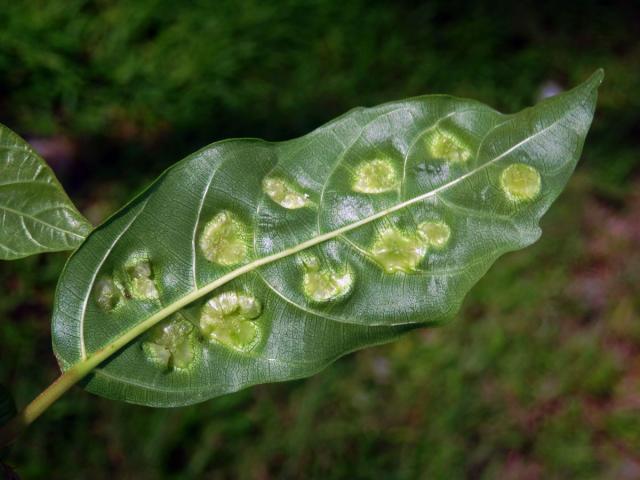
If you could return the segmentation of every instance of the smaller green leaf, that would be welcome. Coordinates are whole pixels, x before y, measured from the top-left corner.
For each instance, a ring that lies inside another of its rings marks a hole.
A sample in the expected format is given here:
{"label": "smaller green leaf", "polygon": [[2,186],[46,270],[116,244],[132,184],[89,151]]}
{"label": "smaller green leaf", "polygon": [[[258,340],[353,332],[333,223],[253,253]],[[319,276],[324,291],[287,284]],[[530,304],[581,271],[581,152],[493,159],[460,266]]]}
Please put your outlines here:
{"label": "smaller green leaf", "polygon": [[7,260],[16,259],[44,252],[72,250],[78,247],[84,240],[93,227],[78,211],[67,195],[51,169],[39,155],[22,138],[0,123],[0,259]]}

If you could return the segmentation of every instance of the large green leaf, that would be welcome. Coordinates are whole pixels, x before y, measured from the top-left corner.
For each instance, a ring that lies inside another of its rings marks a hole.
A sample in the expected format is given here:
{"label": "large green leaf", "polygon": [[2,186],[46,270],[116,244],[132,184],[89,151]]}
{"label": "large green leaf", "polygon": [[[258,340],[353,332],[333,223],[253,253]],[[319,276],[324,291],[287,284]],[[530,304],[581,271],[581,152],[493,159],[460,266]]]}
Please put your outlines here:
{"label": "large green leaf", "polygon": [[0,124],[0,259],[8,260],[20,258],[42,252],[72,250],[81,244],[92,228],[88,221],[78,212],[51,170],[40,156],[22,139],[6,127]]}
{"label": "large green leaf", "polygon": [[144,192],[93,233],[69,261],[58,285],[53,324],[54,349],[64,370],[125,339],[131,341],[101,365],[87,378],[86,387],[95,393],[140,404],[166,406],[188,404],[259,383],[279,381],[310,375],[349,351],[390,340],[412,328],[440,323],[454,315],[467,291],[502,253],[527,246],[540,236],[539,219],[562,190],[577,163],[593,114],[602,72],[597,72],[581,86],[513,115],[504,115],[477,102],[445,96],[426,96],[353,111],[299,139],[276,144],[254,139],[229,140],[212,144],[170,168]]}

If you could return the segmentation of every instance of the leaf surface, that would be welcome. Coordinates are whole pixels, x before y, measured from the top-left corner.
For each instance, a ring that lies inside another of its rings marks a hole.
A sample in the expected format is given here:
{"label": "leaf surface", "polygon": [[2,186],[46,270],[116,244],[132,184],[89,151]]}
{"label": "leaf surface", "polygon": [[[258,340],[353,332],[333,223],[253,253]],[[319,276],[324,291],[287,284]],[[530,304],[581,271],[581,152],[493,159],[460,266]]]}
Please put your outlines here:
{"label": "leaf surface", "polygon": [[7,260],[16,259],[39,253],[56,251],[73,250],[81,244],[92,228],[88,221],[80,214],[66,194],[50,168],[38,154],[20,137],[4,126],[0,124],[0,259]]}
{"label": "leaf surface", "polygon": [[309,376],[349,351],[392,340],[409,329],[441,323],[454,315],[468,290],[501,254],[529,245],[541,235],[537,222],[560,193],[574,169],[593,116],[597,87],[603,79],[600,70],[581,86],[513,115],[504,115],[478,102],[437,94],[352,111],[301,138],[276,144],[250,138],[219,142],[202,149],[166,171],[150,187],[94,232],[69,260],[58,285],[53,322],[54,351],[65,370],[121,339],[132,340],[88,376],[86,389],[108,397],[146,405],[171,406],[193,403],[256,384]]}

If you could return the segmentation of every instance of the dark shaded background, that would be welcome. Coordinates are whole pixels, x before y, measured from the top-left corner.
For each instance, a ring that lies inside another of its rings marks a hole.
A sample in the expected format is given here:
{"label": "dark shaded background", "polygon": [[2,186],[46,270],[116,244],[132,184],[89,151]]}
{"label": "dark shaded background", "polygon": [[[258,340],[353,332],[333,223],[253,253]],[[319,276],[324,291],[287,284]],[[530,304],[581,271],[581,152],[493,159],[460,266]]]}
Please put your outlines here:
{"label": "dark shaded background", "polygon": [[[543,222],[544,236],[534,247],[504,257],[473,290],[457,320],[442,329],[416,332],[393,344],[349,355],[312,379],[258,387],[183,409],[157,410],[111,402],[74,389],[44,415],[14,447],[8,460],[25,479],[357,478],[640,479],[640,51],[638,2],[464,2],[442,0],[425,3],[329,0],[272,2],[253,0],[198,2],[56,0],[20,2],[0,1],[0,121],[30,139],[53,166],[75,201],[91,220],[98,223],[172,163],[208,143],[228,136],[255,136],[275,140],[299,136],[351,108],[426,93],[447,93],[476,98],[508,113],[532,104],[544,93],[578,84],[599,66],[607,70],[595,120],[576,176]],[[66,255],[49,255],[0,264],[0,383],[8,385],[23,405],[56,377],[57,369],[50,347],[49,320],[54,286]]]}

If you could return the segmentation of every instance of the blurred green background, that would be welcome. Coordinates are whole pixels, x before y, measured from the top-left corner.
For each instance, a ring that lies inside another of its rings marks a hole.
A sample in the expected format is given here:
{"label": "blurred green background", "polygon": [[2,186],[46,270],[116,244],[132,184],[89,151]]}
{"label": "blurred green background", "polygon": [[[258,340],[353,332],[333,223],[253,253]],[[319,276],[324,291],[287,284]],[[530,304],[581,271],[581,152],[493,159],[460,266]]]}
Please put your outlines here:
{"label": "blurred green background", "polygon": [[[80,208],[94,222],[101,221],[173,162],[212,141],[231,136],[253,136],[276,140],[299,136],[351,108],[426,93],[446,93],[475,98],[509,113],[536,102],[544,93],[573,86],[601,66],[606,72],[595,120],[576,175],[543,222],[543,239],[529,249],[504,256],[472,292],[455,322],[440,329],[414,332],[398,342],[349,355],[311,379],[257,387],[185,409],[156,410],[108,401],[74,389],[44,415],[13,448],[6,460],[26,479],[362,479],[640,479],[640,123],[640,9],[637,2],[465,2],[442,0],[429,2],[345,0],[288,1],[230,0],[207,2],[40,0],[21,2],[0,1],[0,121],[31,140],[52,165]],[[49,321],[54,287],[66,255],[56,254],[0,264],[0,383],[8,385],[22,406],[54,379],[58,371],[50,347]]]}

